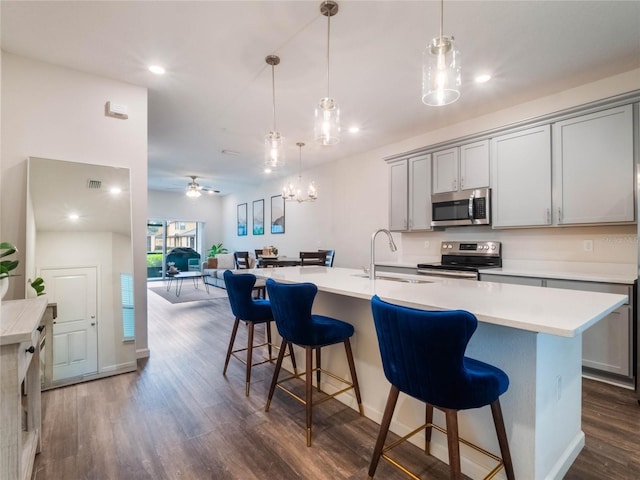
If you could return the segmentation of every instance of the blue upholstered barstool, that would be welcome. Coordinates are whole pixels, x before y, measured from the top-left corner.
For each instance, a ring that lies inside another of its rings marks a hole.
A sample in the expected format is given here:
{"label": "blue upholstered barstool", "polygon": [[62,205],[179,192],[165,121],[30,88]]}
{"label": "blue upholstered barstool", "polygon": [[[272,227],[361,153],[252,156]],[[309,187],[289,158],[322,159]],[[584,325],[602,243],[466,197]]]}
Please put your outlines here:
{"label": "blue upholstered barstool", "polygon": [[[246,364],[246,395],[249,396],[251,371],[251,367],[273,361],[272,352],[272,341],[270,323],[273,319],[271,307],[269,300],[254,299],[252,294],[256,281],[256,276],[252,274],[234,274],[230,270],[226,270],[223,275],[231,308],[235,318],[234,324],[227,352],[223,373],[225,376],[231,355],[233,355]],[[233,348],[240,320],[248,323],[248,340],[247,347],[234,350]],[[254,346],[254,326],[259,323],[264,323],[268,341]],[[268,347],[268,359],[253,363],[253,348]],[[247,350],[246,362],[235,354]],[[295,359],[292,348],[290,348],[292,362],[295,370]]]}
{"label": "blue upholstered barstool", "polygon": [[[505,372],[493,366],[464,356],[467,345],[477,326],[477,318],[472,314],[464,310],[446,311],[426,311],[399,306],[382,301],[377,295],[371,301],[372,309],[385,376],[392,385],[388,398],[369,470],[369,479],[373,478],[381,456],[397,466],[396,462],[386,455],[387,451],[396,446],[400,441],[388,447],[384,445],[398,396],[402,392],[426,403],[426,424],[400,440],[404,440],[426,428],[426,443],[425,450],[428,455],[432,427],[447,435],[450,472],[451,479],[462,479],[460,463],[459,441],[493,458],[499,463],[486,478],[492,478],[503,466],[509,480],[515,479],[499,398],[508,389],[509,379]],[[458,437],[457,414],[459,410],[478,408],[490,404],[502,458],[496,456]],[[446,430],[432,423],[434,407],[445,412]]]}
{"label": "blue upholstered barstool", "polygon": [[[313,283],[281,284],[267,278],[266,286],[278,332],[283,339],[267,400],[265,411],[268,411],[276,386],[303,403],[306,411],[306,430],[307,446],[311,446],[313,395],[313,372],[316,372],[317,389],[320,391],[321,371],[348,385],[347,387],[325,397],[321,401],[332,398],[353,388],[361,415],[363,414],[361,397],[349,338],[355,333],[353,326],[340,320],[311,313],[313,302],[318,290]],[[349,382],[321,368],[321,347],[342,343],[345,347],[351,378]],[[304,348],[306,355],[306,363],[305,372],[278,380],[283,358],[285,343],[294,344]],[[305,375],[306,386],[304,400],[283,386],[282,383],[302,376]],[[314,350],[316,354],[316,367],[313,369],[313,354]]]}

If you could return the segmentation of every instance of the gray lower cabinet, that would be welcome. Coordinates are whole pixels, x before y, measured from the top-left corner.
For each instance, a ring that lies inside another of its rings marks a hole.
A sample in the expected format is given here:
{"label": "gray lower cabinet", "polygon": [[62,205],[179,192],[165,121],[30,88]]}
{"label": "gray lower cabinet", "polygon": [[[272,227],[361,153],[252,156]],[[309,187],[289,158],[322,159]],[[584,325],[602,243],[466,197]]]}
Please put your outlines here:
{"label": "gray lower cabinet", "polygon": [[624,384],[633,382],[633,370],[632,366],[633,356],[633,286],[629,285],[567,280],[550,279],[533,277],[481,274],[480,280],[494,282],[577,290],[610,293],[623,294],[629,296],[629,302],[622,306],[588,329],[583,334],[583,365],[585,372],[596,377],[621,380]]}

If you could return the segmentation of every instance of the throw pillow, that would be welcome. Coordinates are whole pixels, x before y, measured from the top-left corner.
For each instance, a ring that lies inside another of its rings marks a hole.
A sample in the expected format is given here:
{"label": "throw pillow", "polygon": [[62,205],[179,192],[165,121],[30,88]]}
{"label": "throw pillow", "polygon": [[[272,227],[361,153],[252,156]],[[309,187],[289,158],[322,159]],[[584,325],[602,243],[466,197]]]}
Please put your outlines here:
{"label": "throw pillow", "polygon": [[214,269],[218,268],[218,259],[216,258],[208,258],[207,263],[207,268],[210,269]]}

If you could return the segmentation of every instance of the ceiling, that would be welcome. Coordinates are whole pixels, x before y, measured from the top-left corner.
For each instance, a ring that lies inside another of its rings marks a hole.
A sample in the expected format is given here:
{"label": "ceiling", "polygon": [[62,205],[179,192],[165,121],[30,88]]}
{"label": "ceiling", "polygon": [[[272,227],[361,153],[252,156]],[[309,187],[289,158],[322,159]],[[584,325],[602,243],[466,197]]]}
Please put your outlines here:
{"label": "ceiling", "polygon": [[[420,101],[422,49],[439,31],[440,1],[372,1],[338,0],[340,12],[331,20],[331,93],[340,105],[343,131],[339,145],[324,148],[313,143],[313,111],[318,100],[326,94],[326,60],[327,18],[320,14],[320,1],[76,1],[1,1],[2,50],[146,87],[148,91],[149,189],[184,190],[193,174],[201,185],[220,190],[222,195],[266,181],[262,170],[264,137],[273,124],[271,69],[264,60],[268,54],[278,54],[282,61],[275,69],[277,129],[287,138],[287,166],[275,176],[284,176],[298,170],[299,154],[295,142],[306,142],[302,155],[305,168],[353,155],[473,117],[615,74],[640,67],[640,1],[445,1],[443,34],[454,35],[462,56],[463,82],[461,100],[449,106],[427,107]],[[475,84],[472,77],[486,71],[494,77],[486,84]],[[158,63],[168,70],[162,77],[151,74],[146,67]],[[352,124],[361,127],[357,135],[345,131]],[[224,155],[221,150],[232,150],[239,155]]]}

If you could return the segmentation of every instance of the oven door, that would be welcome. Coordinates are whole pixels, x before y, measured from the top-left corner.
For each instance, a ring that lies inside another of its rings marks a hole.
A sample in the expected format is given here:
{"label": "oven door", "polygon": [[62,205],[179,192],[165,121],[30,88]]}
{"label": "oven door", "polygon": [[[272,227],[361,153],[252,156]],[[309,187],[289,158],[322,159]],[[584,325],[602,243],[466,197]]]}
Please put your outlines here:
{"label": "oven door", "polygon": [[479,280],[479,274],[477,269],[466,269],[444,268],[439,268],[432,266],[418,266],[417,273],[423,275],[460,279]]}

